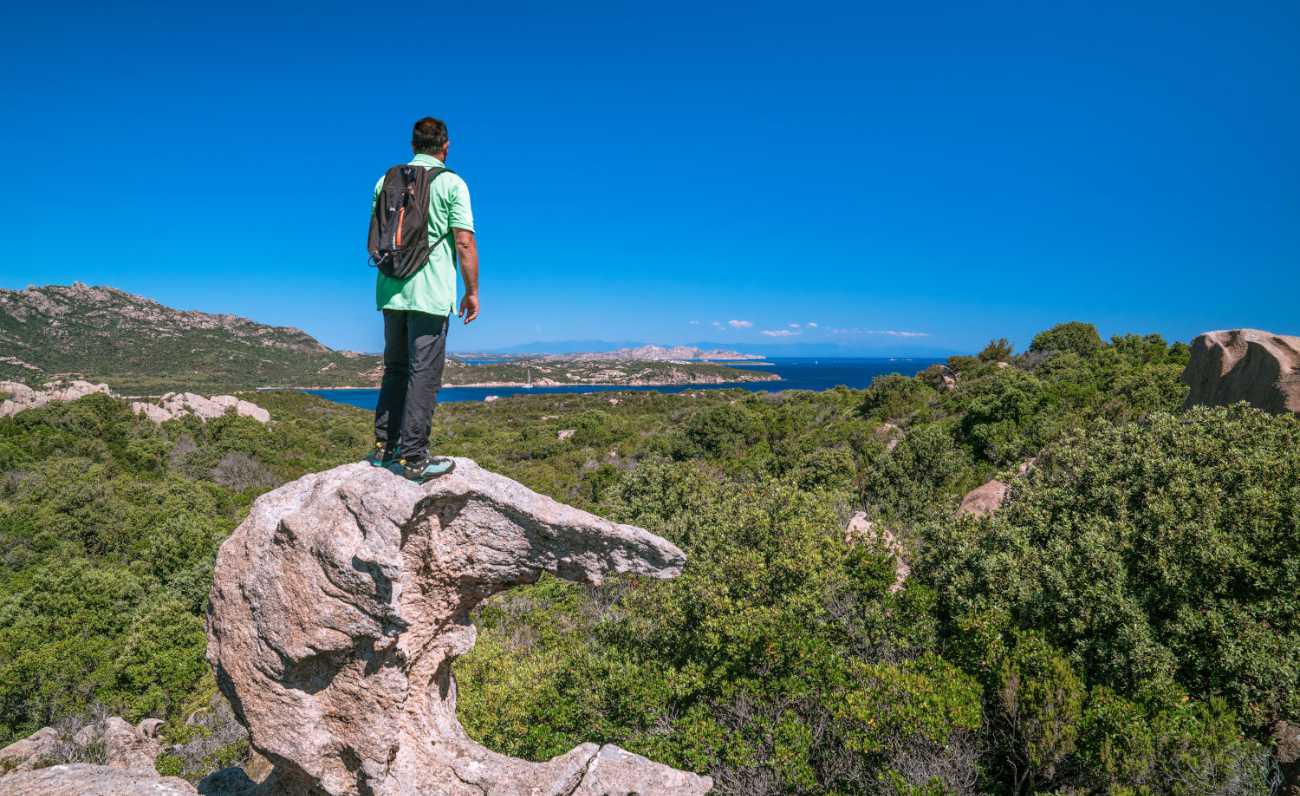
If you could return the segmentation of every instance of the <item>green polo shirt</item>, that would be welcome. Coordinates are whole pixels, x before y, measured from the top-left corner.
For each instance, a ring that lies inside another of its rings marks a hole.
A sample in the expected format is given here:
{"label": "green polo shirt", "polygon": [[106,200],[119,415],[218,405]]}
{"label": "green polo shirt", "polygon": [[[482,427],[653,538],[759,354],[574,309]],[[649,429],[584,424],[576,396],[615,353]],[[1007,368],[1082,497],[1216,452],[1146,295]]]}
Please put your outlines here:
{"label": "green polo shirt", "polygon": [[[453,255],[454,240],[452,235],[443,238],[449,227],[474,231],[469,189],[463,179],[455,174],[443,173],[431,183],[428,234],[431,248],[428,264],[406,279],[396,279],[379,272],[376,284],[376,301],[378,309],[418,311],[438,315],[450,315],[456,312],[456,273]],[[417,154],[409,163],[430,168],[444,166],[440,160],[429,155]],[[382,176],[376,184],[372,198],[372,213],[383,182]]]}

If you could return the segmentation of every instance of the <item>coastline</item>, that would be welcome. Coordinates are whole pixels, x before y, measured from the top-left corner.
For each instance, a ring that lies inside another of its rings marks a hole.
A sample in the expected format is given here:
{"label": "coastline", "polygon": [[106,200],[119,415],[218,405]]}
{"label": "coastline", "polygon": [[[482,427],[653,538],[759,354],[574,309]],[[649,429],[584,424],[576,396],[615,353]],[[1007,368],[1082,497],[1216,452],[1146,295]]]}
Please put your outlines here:
{"label": "coastline", "polygon": [[[538,388],[591,386],[596,387],[654,387],[677,386],[707,386],[758,383],[777,382],[785,380],[773,373],[773,378],[760,378],[736,380],[702,381],[664,381],[660,380],[620,382],[566,382],[534,381],[531,386]],[[364,386],[292,386],[260,387],[256,391],[315,390],[376,390],[380,388],[379,384]],[[525,388],[529,386],[527,382],[508,382],[443,383],[441,388]]]}

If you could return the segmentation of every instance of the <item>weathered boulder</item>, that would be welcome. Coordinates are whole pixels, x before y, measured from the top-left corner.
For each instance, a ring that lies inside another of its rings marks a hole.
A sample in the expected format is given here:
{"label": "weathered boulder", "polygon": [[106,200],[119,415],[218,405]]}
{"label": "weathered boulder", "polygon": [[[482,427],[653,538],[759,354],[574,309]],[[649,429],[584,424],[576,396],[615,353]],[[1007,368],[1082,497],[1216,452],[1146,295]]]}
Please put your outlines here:
{"label": "weathered boulder", "polygon": [[115,768],[155,771],[155,760],[161,752],[161,743],[158,736],[158,731],[162,724],[160,719],[145,719],[134,727],[120,717],[110,717],[104,721],[101,733],[108,765]]}
{"label": "weathered boulder", "polygon": [[993,479],[969,492],[964,496],[957,513],[958,517],[969,515],[976,517],[981,517],[991,514],[1001,507],[1005,501],[1009,490],[1008,484],[998,479]]}
{"label": "weathered boulder", "polygon": [[[66,735],[51,727],[46,727],[29,737],[0,750],[0,794],[7,796],[37,795],[62,796],[96,795],[133,796],[137,794],[195,794],[195,789],[182,779],[159,777],[154,763],[162,748],[158,735],[162,720],[146,719],[134,726],[119,717],[110,717],[86,725]],[[103,759],[108,765],[66,761]]]}
{"label": "weathered boulder", "polygon": [[457,459],[455,472],[420,486],[365,464],[347,465],[299,479],[259,498],[242,524],[219,550],[208,614],[209,656],[221,688],[250,732],[251,746],[274,762],[275,793],[303,793],[452,796],[574,794],[701,794],[712,788],[710,779],[678,771],[608,746],[586,744],[549,761],[533,763],[492,752],[471,740],[458,722],[452,661],[473,647],[476,632],[468,612],[484,598],[514,585],[533,582],[544,572],[593,584],[612,572],[667,578],[679,574],[686,558],[674,545],[640,528],[617,524],[553,501],[465,459]]}
{"label": "weathered boulder", "polygon": [[185,780],[174,777],[161,777],[156,772],[136,769],[122,769],[90,764],[67,764],[10,774],[0,779],[0,794],[7,796],[194,796],[199,792]]}
{"label": "weathered boulder", "polygon": [[862,542],[879,545],[893,555],[895,562],[895,579],[889,590],[896,593],[901,590],[910,574],[910,567],[904,557],[904,548],[893,533],[888,529],[877,525],[874,521],[870,520],[865,512],[860,511],[853,514],[845,527],[845,542]]}
{"label": "weathered boulder", "polygon": [[15,415],[19,412],[40,407],[54,401],[73,401],[94,393],[111,394],[107,384],[95,384],[80,380],[50,382],[40,389],[16,382],[0,382],[0,393],[10,397],[0,402],[0,417]]}
{"label": "weathered boulder", "polygon": [[220,395],[207,397],[193,393],[167,393],[156,403],[140,401],[131,403],[131,411],[145,416],[154,423],[161,423],[187,416],[195,416],[205,421],[223,416],[231,411],[240,416],[249,417],[264,424],[270,421],[269,411],[256,404],[230,395]]}
{"label": "weathered boulder", "polygon": [[1192,342],[1190,358],[1181,378],[1190,388],[1185,406],[1205,405],[1218,406],[1244,401],[1264,411],[1275,413],[1290,412],[1300,414],[1300,337],[1279,335],[1252,329],[1206,332]]}
{"label": "weathered boulder", "polygon": [[43,728],[27,738],[18,741],[0,750],[0,772],[30,770],[72,760],[86,760],[87,750],[97,745],[102,746],[103,761],[110,767],[124,769],[155,770],[155,760],[161,752],[159,732],[163,722],[159,719],[146,718],[134,726],[119,717],[109,717],[102,720],[89,723],[66,735],[51,727]]}
{"label": "weathered boulder", "polygon": [[45,727],[28,737],[17,741],[0,750],[0,773],[30,770],[57,758],[62,742],[59,732],[51,727]]}

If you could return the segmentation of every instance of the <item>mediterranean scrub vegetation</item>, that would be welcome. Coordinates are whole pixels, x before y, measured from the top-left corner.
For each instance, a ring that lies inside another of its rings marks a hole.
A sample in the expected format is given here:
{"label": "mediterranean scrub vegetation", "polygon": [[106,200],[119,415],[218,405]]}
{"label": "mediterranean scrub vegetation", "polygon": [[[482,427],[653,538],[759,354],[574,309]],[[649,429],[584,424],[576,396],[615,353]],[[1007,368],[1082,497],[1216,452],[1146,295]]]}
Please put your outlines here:
{"label": "mediterranean scrub vegetation", "polygon": [[[1128,794],[1269,794],[1280,780],[1267,740],[1274,721],[1300,717],[1300,420],[1239,407],[1182,411],[1185,346],[1147,335],[1102,340],[1087,323],[1046,330],[1020,355],[1003,339],[911,378],[884,376],[864,391],[533,396],[439,408],[434,431],[440,450],[471,457],[557,499],[663,534],[687,551],[690,563],[675,581],[621,578],[593,588],[550,579],[496,596],[478,609],[478,647],[458,663],[461,720],[478,739],[502,752],[538,759],[587,741],[613,742],[671,765],[711,773],[721,794]],[[239,418],[150,425],[103,395],[23,413],[0,423],[0,743],[96,710],[164,718],[172,749],[159,767],[194,779],[247,753],[204,663],[203,606],[216,548],[260,493],[300,474],[352,460],[368,445],[367,413],[299,394],[257,395],[274,417],[269,427]],[[988,517],[955,517],[963,494],[996,476],[1011,485],[1006,505]],[[883,530],[899,541],[912,574],[899,589]],[[848,540],[844,526],[862,511],[875,529]]]}

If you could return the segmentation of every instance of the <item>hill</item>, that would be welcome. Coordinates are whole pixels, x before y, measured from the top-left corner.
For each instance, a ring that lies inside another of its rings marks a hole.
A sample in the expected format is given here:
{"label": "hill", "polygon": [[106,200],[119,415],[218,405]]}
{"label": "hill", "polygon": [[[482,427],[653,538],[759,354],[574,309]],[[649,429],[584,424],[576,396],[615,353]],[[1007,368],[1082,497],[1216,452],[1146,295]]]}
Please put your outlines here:
{"label": "hill", "polygon": [[[267,325],[234,315],[181,310],[112,287],[74,285],[31,287],[21,291],[0,290],[0,379],[36,385],[61,376],[78,376],[126,394],[157,394],[184,389],[206,393],[266,387],[374,387],[382,376],[381,356],[331,349],[300,329]],[[503,386],[532,380],[539,384],[603,384],[630,385],[731,382],[773,379],[773,374],[742,371],[711,363],[628,363],[622,368],[581,361],[555,360],[527,365],[512,363],[471,366],[453,358],[448,361],[444,379],[447,386],[487,384]]]}
{"label": "hill", "polygon": [[204,392],[275,385],[356,386],[376,381],[380,357],[330,349],[300,329],[265,325],[234,315],[179,310],[117,289],[75,283],[70,286],[31,287],[21,291],[0,290],[0,347],[6,354],[0,361],[0,378],[37,384],[57,375],[76,374],[126,393],[155,393],[185,388]]}

